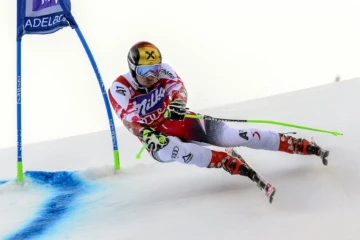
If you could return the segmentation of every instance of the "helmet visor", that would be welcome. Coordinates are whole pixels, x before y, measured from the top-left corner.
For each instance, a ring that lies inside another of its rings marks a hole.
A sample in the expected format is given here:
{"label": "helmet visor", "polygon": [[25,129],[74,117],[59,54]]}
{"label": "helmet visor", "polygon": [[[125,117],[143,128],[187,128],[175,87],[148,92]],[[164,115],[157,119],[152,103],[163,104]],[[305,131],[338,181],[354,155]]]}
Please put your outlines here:
{"label": "helmet visor", "polygon": [[141,65],[136,67],[136,74],[142,77],[146,78],[152,76],[158,76],[160,72],[161,68],[161,64],[157,64],[155,65]]}

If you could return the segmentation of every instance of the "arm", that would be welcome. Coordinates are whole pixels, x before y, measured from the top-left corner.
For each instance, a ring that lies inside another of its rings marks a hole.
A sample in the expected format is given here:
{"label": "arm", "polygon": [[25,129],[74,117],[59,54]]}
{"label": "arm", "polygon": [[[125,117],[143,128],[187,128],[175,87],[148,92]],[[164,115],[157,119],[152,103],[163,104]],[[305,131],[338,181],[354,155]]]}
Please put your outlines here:
{"label": "arm", "polygon": [[136,136],[139,136],[140,132],[147,126],[140,118],[137,110],[133,104],[130,99],[131,98],[129,89],[123,84],[121,82],[115,81],[111,86],[108,91],[109,96],[111,104],[116,114],[122,121],[124,125],[130,132]]}
{"label": "arm", "polygon": [[179,100],[185,103],[186,105],[187,101],[187,91],[182,80],[172,68],[172,67],[165,63],[163,63],[162,66],[161,74],[160,78],[165,81],[164,82],[165,88],[169,95],[171,99],[171,101]]}
{"label": "arm", "polygon": [[187,91],[185,87],[182,82],[182,84],[181,88],[177,91],[174,91],[172,95],[171,96],[172,101],[179,100],[185,103],[186,105],[187,101]]}
{"label": "arm", "polygon": [[183,120],[185,116],[186,111],[187,111],[186,107],[187,101],[187,91],[181,79],[171,67],[167,64],[163,64],[163,68],[161,72],[164,78],[163,79],[166,91],[167,91],[170,97],[171,103],[168,105],[165,117],[170,120]]}

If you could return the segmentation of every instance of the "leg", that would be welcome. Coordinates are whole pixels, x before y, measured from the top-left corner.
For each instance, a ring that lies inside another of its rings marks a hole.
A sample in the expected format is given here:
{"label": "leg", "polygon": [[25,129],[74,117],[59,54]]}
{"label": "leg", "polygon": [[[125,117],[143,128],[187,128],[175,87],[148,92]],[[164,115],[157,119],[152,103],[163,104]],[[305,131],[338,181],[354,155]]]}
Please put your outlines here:
{"label": "leg", "polygon": [[193,143],[182,142],[178,137],[168,137],[168,142],[166,146],[156,152],[152,152],[152,156],[158,161],[163,162],[170,162],[177,161],[184,164],[190,164],[195,165],[199,167],[218,168],[222,168],[227,171],[231,174],[237,174],[249,177],[252,181],[256,182],[260,189],[265,189],[265,194],[269,199],[270,203],[271,203],[276,190],[271,184],[267,183],[262,179],[259,176],[253,169],[239,159],[235,157],[224,152],[215,151]]}
{"label": "leg", "polygon": [[195,165],[199,167],[216,168],[223,168],[231,174],[238,174],[250,177],[251,171],[243,162],[236,158],[224,152],[215,151],[196,144],[183,142],[178,138],[169,136],[169,144],[159,151],[152,154],[155,159],[160,162],[170,162],[177,161],[181,163],[186,164]]}
{"label": "leg", "polygon": [[177,161],[181,163],[186,164],[195,165],[199,167],[207,167],[210,161],[211,157],[211,150],[207,148],[191,143],[182,142],[179,138],[175,137],[169,136],[169,142],[167,146],[157,152],[153,153],[152,155],[157,161],[162,162],[170,162]]}
{"label": "leg", "polygon": [[320,148],[317,146],[304,139],[299,139],[272,131],[252,128],[248,129],[240,129],[234,128],[223,122],[216,121],[185,118],[185,120],[181,122],[175,121],[167,121],[157,129],[169,135],[177,136],[189,141],[195,141],[209,144],[221,147],[238,147],[242,146],[254,149],[259,149],[273,151],[280,151],[292,154],[297,154],[310,155],[314,154],[320,156]]}

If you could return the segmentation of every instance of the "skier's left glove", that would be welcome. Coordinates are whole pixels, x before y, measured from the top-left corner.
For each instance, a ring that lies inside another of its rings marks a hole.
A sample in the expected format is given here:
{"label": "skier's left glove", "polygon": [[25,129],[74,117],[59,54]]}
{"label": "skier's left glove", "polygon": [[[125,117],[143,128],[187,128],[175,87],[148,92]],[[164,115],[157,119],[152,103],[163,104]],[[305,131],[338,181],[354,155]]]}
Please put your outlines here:
{"label": "skier's left glove", "polygon": [[169,104],[165,113],[165,118],[169,120],[176,120],[181,121],[184,119],[186,111],[187,111],[186,104],[186,103],[180,100],[174,100]]}
{"label": "skier's left glove", "polygon": [[140,132],[140,136],[147,145],[147,149],[156,152],[165,147],[169,142],[169,140],[167,136],[163,133],[152,128],[145,128]]}

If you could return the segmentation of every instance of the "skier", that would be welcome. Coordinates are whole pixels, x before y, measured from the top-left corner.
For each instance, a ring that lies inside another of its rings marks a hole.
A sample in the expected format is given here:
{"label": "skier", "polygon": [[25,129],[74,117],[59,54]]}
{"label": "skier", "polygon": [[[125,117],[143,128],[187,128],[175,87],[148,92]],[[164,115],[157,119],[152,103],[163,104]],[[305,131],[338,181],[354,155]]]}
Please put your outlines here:
{"label": "skier", "polygon": [[185,114],[200,115],[188,110],[186,106],[188,96],[183,81],[170,65],[163,63],[161,53],[155,45],[149,42],[138,42],[131,47],[127,57],[129,72],[118,77],[112,84],[108,91],[111,104],[116,114],[120,118],[127,129],[147,145],[147,149],[154,159],[160,162],[170,162],[177,161],[184,164],[190,164],[205,168],[222,168],[232,174],[237,174],[248,177],[259,184],[259,175],[238,155],[212,150],[203,145],[211,145],[221,147],[237,147],[241,146],[256,149],[260,149],[272,151],[280,151],[292,154],[315,155],[322,157],[324,153],[321,148],[305,139],[299,139],[280,133],[258,129],[236,129],[220,121],[203,120],[199,119],[185,118]]}

